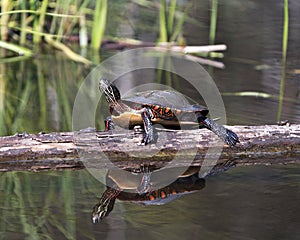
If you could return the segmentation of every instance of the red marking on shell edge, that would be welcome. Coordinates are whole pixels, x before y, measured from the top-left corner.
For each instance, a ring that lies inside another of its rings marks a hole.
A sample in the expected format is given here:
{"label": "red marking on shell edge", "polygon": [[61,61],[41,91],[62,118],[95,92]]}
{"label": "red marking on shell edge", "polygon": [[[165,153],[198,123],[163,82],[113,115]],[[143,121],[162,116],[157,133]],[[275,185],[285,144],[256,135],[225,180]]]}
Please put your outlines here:
{"label": "red marking on shell edge", "polygon": [[149,199],[151,201],[155,200],[155,198],[152,194],[151,196],[150,194]]}
{"label": "red marking on shell edge", "polygon": [[161,194],[161,198],[166,198],[166,193],[163,191],[162,190],[160,196]]}
{"label": "red marking on shell edge", "polygon": [[154,110],[158,110],[160,107],[161,106],[155,105],[153,108]]}

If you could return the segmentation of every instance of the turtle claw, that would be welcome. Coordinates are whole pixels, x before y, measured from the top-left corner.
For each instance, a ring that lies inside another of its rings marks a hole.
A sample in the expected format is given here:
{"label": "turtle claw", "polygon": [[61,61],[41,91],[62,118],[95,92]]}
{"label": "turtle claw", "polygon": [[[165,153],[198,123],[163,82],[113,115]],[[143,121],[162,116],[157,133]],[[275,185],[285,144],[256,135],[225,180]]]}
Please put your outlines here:
{"label": "turtle claw", "polygon": [[111,116],[108,117],[104,120],[105,128],[106,131],[113,130],[115,129],[114,123]]}
{"label": "turtle claw", "polygon": [[154,128],[151,126],[146,132],[146,129],[143,133],[143,138],[140,144],[138,145],[147,145],[152,143],[156,143],[158,138],[158,135]]}
{"label": "turtle claw", "polygon": [[142,140],[141,145],[147,145],[151,143],[152,141],[153,143],[153,131],[151,131],[147,133],[145,132]]}
{"label": "turtle claw", "polygon": [[239,139],[237,135],[237,134],[232,131],[228,129],[226,129],[226,135],[224,140],[226,143],[227,144],[231,146],[233,146],[237,144],[235,143],[239,143]]}

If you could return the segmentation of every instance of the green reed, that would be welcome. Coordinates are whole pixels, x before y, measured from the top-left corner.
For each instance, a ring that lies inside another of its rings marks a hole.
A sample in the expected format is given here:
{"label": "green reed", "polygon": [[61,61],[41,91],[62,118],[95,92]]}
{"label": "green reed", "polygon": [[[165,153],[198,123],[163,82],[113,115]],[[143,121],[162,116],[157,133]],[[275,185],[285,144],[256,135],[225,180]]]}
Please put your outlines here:
{"label": "green reed", "polygon": [[[30,133],[55,131],[72,131],[72,105],[81,81],[88,70],[84,65],[77,64],[69,60],[59,51],[47,56],[37,55],[34,61],[21,61],[15,62],[12,68],[12,64],[0,63],[0,135],[10,135],[15,133],[16,131],[21,132],[26,131]],[[0,49],[2,52],[6,49]]]}
{"label": "green reed", "polygon": [[65,61],[62,55],[56,55],[55,57],[56,61],[60,67],[58,68],[57,69],[57,73],[56,73],[59,77],[59,79],[65,79],[68,81],[57,81],[56,84],[56,90],[57,98],[59,106],[59,114],[60,124],[63,129],[72,129],[72,113],[71,102],[69,98],[70,95],[67,93],[68,89],[68,82],[72,81],[68,75],[68,71],[64,71],[63,69],[68,67],[69,64]]}
{"label": "green reed", "polygon": [[210,25],[209,40],[209,44],[213,45],[215,42],[216,31],[217,21],[218,4],[218,0],[212,0],[212,7],[211,14]]}
{"label": "green reed", "polygon": [[191,4],[188,4],[184,11],[183,12],[177,11],[178,7],[177,0],[171,0],[168,4],[166,0],[161,0],[159,10],[159,42],[171,42],[176,41],[180,42],[182,39],[182,33],[183,25],[187,17]]}
{"label": "green reed", "polygon": [[[26,41],[26,35],[27,37],[26,31],[24,31],[27,27],[27,20],[26,22],[27,17],[27,13],[26,12],[22,12],[24,13],[21,13],[21,25],[20,38],[20,42],[19,40],[20,45],[24,46],[24,45]],[[26,1],[21,1],[20,5],[21,9],[26,10]]]}
{"label": "green reed", "polygon": [[282,68],[281,75],[280,88],[279,99],[277,115],[277,121],[280,121],[281,117],[283,103],[284,95],[285,82],[286,72],[286,62],[288,43],[288,35],[289,19],[288,0],[284,0],[284,16],[283,27],[282,46]]}
{"label": "green reed", "polygon": [[[39,14],[40,15],[35,15],[34,27],[34,31],[39,33],[43,32],[43,28],[45,23],[45,15],[47,10],[48,4],[48,0],[43,0],[41,5],[39,9],[38,8]],[[33,37],[33,42],[36,43],[40,43],[41,41],[41,35],[37,34],[34,34]]]}
{"label": "green reed", "polygon": [[[3,14],[5,15],[1,15],[0,20],[0,34],[1,40],[6,41],[8,38],[8,25],[10,18],[9,20],[9,15]],[[12,2],[9,0],[1,0],[1,12],[7,12],[11,10],[12,8]]]}
{"label": "green reed", "polygon": [[32,93],[33,88],[31,87],[33,86],[31,81],[27,81],[23,89],[18,89],[20,93],[21,94],[17,96],[20,96],[19,103],[20,103],[17,107],[16,112],[16,116],[11,128],[13,132],[15,132],[20,128],[26,129],[22,122],[23,117],[25,116],[26,112],[29,109],[27,108],[29,101],[30,97]]}
{"label": "green reed", "polygon": [[166,14],[166,0],[161,0],[160,11],[159,17],[160,23],[160,36],[159,41],[162,42],[166,42],[168,41],[167,32]]}
{"label": "green reed", "polygon": [[[0,198],[0,202],[3,212],[1,212],[3,221],[0,221],[1,239],[6,239],[10,236],[14,235],[13,231],[18,232],[18,236],[23,239],[22,235],[26,235],[26,239],[57,239],[57,236],[62,236],[66,239],[74,239],[78,238],[77,233],[85,239],[94,239],[93,235],[77,223],[89,221],[89,219],[80,219],[77,214],[80,211],[81,203],[75,200],[80,196],[79,191],[85,193],[87,198],[91,195],[98,194],[97,187],[98,183],[89,175],[87,171],[68,171],[58,171],[34,173],[28,172],[0,172],[1,181],[0,186],[1,193]],[[92,201],[91,206],[86,204],[84,211],[89,211],[93,205]]]}
{"label": "green reed", "polygon": [[[90,0],[84,0],[80,1],[74,0],[69,0],[65,1],[61,0],[51,1],[52,0],[37,1],[33,0],[27,1],[15,1],[1,0],[0,25],[1,27],[0,32],[1,38],[0,47],[15,51],[15,52],[19,53],[18,47],[26,45],[28,46],[28,36],[32,35],[33,48],[36,45],[41,43],[44,36],[50,41],[44,41],[48,44],[54,44],[54,41],[63,44],[61,41],[70,36],[79,36],[79,33],[85,33],[85,37],[87,40],[87,32],[91,32],[91,47],[95,49],[99,49],[106,29],[106,19],[108,4],[107,0],[94,1]],[[13,39],[14,44],[6,42],[9,39]],[[17,31],[8,31],[11,29]],[[83,18],[85,21],[80,22]],[[9,32],[11,36],[7,36]]]}
{"label": "green reed", "polygon": [[[57,33],[58,37],[57,36],[56,41],[61,41],[61,40],[64,35],[64,33],[68,30],[66,29],[65,28],[67,21],[68,23],[68,18],[61,18],[58,29]],[[58,2],[57,0],[57,5],[60,6],[61,12],[64,13],[68,13],[68,10],[71,4],[71,0],[66,0],[68,1],[63,0],[59,0]]]}
{"label": "green reed", "polygon": [[45,77],[43,73],[43,66],[42,66],[40,57],[39,57],[35,59],[35,63],[37,71],[36,70],[37,76],[37,81],[39,108],[39,117],[40,115],[39,125],[40,129],[47,129],[47,94],[46,81]]}
{"label": "green reed", "polygon": [[95,49],[99,49],[103,38],[106,24],[107,8],[107,0],[100,0],[96,1],[96,8],[94,12],[94,19],[92,28],[92,32],[91,47]]}
{"label": "green reed", "polygon": [[[7,82],[7,76],[6,78],[7,69],[5,64],[0,64],[0,133],[1,135],[5,135],[7,134],[5,114],[6,111],[5,106],[6,102],[5,95],[6,95],[5,93]],[[3,48],[2,50],[0,50],[1,54],[3,52]]]}

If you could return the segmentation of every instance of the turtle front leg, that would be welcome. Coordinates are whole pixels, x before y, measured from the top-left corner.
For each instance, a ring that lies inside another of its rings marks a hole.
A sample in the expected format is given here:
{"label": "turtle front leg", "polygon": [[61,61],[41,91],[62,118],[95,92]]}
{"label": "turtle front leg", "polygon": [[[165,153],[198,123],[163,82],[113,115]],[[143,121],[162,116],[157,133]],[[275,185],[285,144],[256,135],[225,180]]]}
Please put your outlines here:
{"label": "turtle front leg", "polygon": [[105,128],[106,131],[113,130],[115,129],[114,123],[111,116],[108,117],[104,120]]}
{"label": "turtle front leg", "polygon": [[141,173],[143,174],[140,185],[137,188],[137,192],[141,195],[142,195],[146,194],[150,192],[152,187],[151,178],[151,173],[149,167],[149,166],[142,165],[140,169]]}
{"label": "turtle front leg", "polygon": [[237,143],[239,142],[238,136],[232,131],[217,123],[213,120],[209,118],[205,117],[199,113],[199,114],[197,117],[199,125],[205,127],[213,132],[228,145],[233,146]]}
{"label": "turtle front leg", "polygon": [[151,120],[152,117],[153,119],[153,114],[150,108],[146,107],[145,107],[141,113],[141,116],[143,121],[144,127],[144,131],[143,138],[141,143],[142,145],[146,145],[152,142],[153,142],[153,134],[154,136],[153,130],[153,126]]}

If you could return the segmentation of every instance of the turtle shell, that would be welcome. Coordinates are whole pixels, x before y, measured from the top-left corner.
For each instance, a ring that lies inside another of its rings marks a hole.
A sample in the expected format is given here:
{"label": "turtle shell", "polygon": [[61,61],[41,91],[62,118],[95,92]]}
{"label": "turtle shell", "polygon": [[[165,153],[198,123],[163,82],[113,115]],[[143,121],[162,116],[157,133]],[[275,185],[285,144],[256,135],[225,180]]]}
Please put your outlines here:
{"label": "turtle shell", "polygon": [[122,102],[136,109],[143,106],[159,106],[163,108],[168,108],[172,110],[179,110],[183,112],[201,112],[205,116],[209,113],[208,109],[198,104],[194,101],[188,97],[178,92],[171,90],[151,90],[149,91],[138,92],[131,95],[126,96],[122,98]]}
{"label": "turtle shell", "polygon": [[[107,173],[106,179],[107,185],[112,186],[116,186],[121,190],[125,190],[129,192],[136,192],[142,181],[143,174],[138,174],[123,170],[117,169],[110,169]],[[174,168],[171,168],[164,171],[159,172],[153,172],[151,176],[151,181],[155,186],[156,178],[158,181],[171,182],[175,179],[189,177],[193,175],[199,171],[200,167],[189,167],[187,170],[186,167],[178,167]]]}
{"label": "turtle shell", "polygon": [[[169,185],[163,187],[159,189],[150,190],[142,194],[135,192],[127,191],[129,190],[136,189],[143,183],[139,180],[143,179],[138,177],[142,174],[137,175],[130,172],[123,171],[116,169],[110,170],[107,172],[107,188],[103,193],[98,203],[94,206],[92,215],[92,219],[94,223],[101,221],[104,217],[108,216],[113,209],[116,199],[124,201],[129,201],[140,204],[147,205],[160,205],[165,204],[172,201],[181,196],[204,188],[205,184],[205,180],[199,177],[198,172],[199,168],[194,168],[184,172],[183,176],[178,178]],[[150,174],[149,170],[144,174]],[[185,171],[182,168],[181,171]],[[112,185],[108,185],[109,184],[114,184]]]}
{"label": "turtle shell", "polygon": [[[155,189],[145,194],[137,194],[131,193],[127,191],[121,191],[117,198],[118,199],[124,201],[130,201],[138,204],[147,205],[162,205],[170,202],[186,194],[189,194],[200,190],[205,187],[205,180],[198,176],[199,167],[191,167],[175,180],[173,179],[172,183],[167,186],[157,189]],[[184,171],[185,169],[183,168],[179,171]],[[176,173],[178,170],[176,168]]]}
{"label": "turtle shell", "polygon": [[125,170],[115,169],[110,169],[108,172],[106,177],[107,185],[111,186],[115,186],[122,190],[132,191],[134,192],[138,187],[141,184],[142,178],[141,174],[135,174],[131,172]]}

